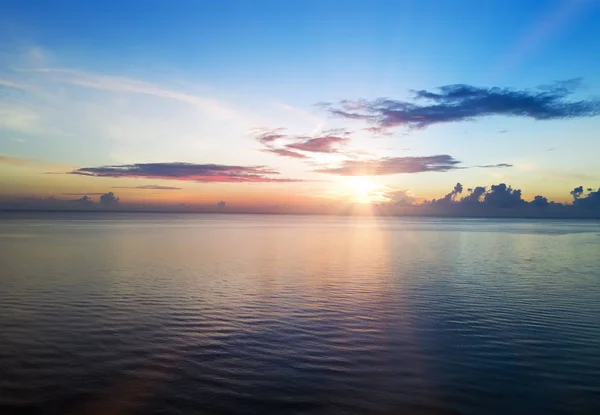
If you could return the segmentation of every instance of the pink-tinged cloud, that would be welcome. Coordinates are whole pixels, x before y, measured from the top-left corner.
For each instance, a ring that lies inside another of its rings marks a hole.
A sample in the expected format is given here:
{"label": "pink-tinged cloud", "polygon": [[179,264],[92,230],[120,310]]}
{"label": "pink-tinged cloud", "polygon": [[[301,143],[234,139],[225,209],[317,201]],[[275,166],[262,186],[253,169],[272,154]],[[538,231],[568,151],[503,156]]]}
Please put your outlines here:
{"label": "pink-tinged cloud", "polygon": [[350,160],[344,161],[340,166],[315,170],[316,172],[341,175],[344,176],[365,176],[388,175],[428,172],[444,172],[463,168],[458,166],[461,162],[448,155],[437,155],[425,157],[390,157],[366,161]]}
{"label": "pink-tinged cloud", "polygon": [[253,131],[253,135],[257,140],[266,145],[272,144],[276,141],[286,137],[287,135],[282,132],[285,131],[285,128],[277,128],[275,129],[257,129]]}
{"label": "pink-tinged cloud", "polygon": [[213,182],[235,183],[250,182],[299,182],[303,180],[272,177],[280,173],[264,166],[234,166],[211,164],[199,164],[180,162],[171,162],[167,163],[141,163],[122,165],[114,165],[95,167],[86,167],[68,172],[70,174],[98,177],[129,178],[142,178],[189,181],[202,182],[208,183]]}
{"label": "pink-tinged cloud", "polygon": [[273,153],[279,155],[279,156],[295,158],[309,158],[305,155],[294,151],[284,149],[272,148],[268,148],[263,150],[265,152]]}
{"label": "pink-tinged cloud", "polygon": [[334,129],[323,131],[320,135],[312,136],[306,136],[286,135],[281,132],[285,129],[280,128],[272,130],[258,130],[253,133],[254,137],[266,148],[262,151],[275,154],[280,156],[294,158],[309,158],[309,153],[339,153],[338,146],[348,141],[351,133],[343,129]]}
{"label": "pink-tinged cloud", "polygon": [[350,139],[332,135],[323,136],[311,138],[306,138],[294,143],[285,146],[289,149],[300,150],[305,152],[328,153],[333,153],[338,151],[336,147],[337,145],[348,141]]}

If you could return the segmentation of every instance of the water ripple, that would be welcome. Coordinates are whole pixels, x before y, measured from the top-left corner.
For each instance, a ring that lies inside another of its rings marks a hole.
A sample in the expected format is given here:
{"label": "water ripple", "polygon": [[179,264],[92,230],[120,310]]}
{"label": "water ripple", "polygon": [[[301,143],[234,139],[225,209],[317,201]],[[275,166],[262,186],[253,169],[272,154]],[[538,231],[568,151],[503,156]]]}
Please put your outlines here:
{"label": "water ripple", "polygon": [[600,243],[598,222],[425,220],[228,216],[109,216],[72,220],[40,218],[0,221],[0,364],[0,413],[86,414],[96,413],[365,414],[461,414],[600,413]]}

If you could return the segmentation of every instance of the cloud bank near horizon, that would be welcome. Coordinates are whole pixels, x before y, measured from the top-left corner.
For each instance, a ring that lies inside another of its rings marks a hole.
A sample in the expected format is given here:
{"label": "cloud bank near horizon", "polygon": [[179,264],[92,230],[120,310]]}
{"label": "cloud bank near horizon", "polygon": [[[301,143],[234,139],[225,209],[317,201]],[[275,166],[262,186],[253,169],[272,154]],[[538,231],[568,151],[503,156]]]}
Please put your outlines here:
{"label": "cloud bank near horizon", "polygon": [[[537,217],[560,218],[591,218],[600,219],[600,187],[596,190],[579,186],[571,191],[572,202],[567,204],[556,203],[541,195],[537,195],[531,200],[522,199],[522,191],[504,183],[487,186],[477,186],[466,189],[458,182],[446,195],[437,199],[426,200],[420,203],[415,203],[416,199],[410,191],[394,189],[383,193],[388,202],[368,204],[355,204],[337,200],[328,204],[300,205],[296,206],[284,205],[232,205],[222,200],[211,204],[203,204],[141,205],[124,201],[112,192],[102,193],[96,203],[90,196],[97,193],[88,193],[77,199],[60,199],[53,196],[47,197],[30,196],[22,198],[0,200],[0,209],[15,210],[112,210],[193,212],[204,213],[301,213],[324,214],[366,214],[401,216],[494,217],[509,217],[518,218]],[[359,206],[358,211],[350,206]]]}

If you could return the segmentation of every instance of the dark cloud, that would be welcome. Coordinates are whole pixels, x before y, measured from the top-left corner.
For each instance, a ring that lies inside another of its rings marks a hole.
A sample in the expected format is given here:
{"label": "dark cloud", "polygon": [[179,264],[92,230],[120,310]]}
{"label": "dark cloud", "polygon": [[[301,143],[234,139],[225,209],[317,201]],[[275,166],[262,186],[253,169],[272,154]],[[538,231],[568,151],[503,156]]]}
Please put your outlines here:
{"label": "dark cloud", "polygon": [[[600,188],[597,189],[599,190],[595,191],[588,189],[588,194],[584,196],[580,193],[576,199],[574,195],[573,205],[580,208],[586,209],[597,210],[600,214]],[[574,190],[582,189],[582,185]],[[573,194],[573,192],[570,193]]]}
{"label": "dark cloud", "polygon": [[117,189],[132,189],[151,190],[181,190],[181,188],[179,187],[170,186],[154,185],[143,185],[139,186],[114,186],[110,188]]}
{"label": "dark cloud", "polygon": [[478,186],[473,189],[469,189],[470,194],[466,196],[461,199],[461,203],[471,204],[474,203],[479,203],[481,199],[481,197],[485,194],[486,190],[486,187]]}
{"label": "dark cloud", "polygon": [[490,191],[485,194],[484,197],[483,202],[491,207],[502,208],[510,208],[519,207],[527,203],[521,198],[521,189],[513,189],[502,182],[502,184],[492,185]]}
{"label": "dark cloud", "polygon": [[74,203],[85,207],[89,207],[93,205],[94,203],[92,199],[89,196],[85,195],[78,199],[71,201]]}
{"label": "dark cloud", "polygon": [[104,192],[82,192],[80,193],[62,193],[62,195],[69,196],[99,196],[105,194]]}
{"label": "dark cloud", "polygon": [[303,180],[276,178],[272,176],[280,173],[263,166],[234,166],[211,164],[200,164],[180,162],[172,162],[168,163],[141,163],[122,165],[114,165],[95,167],[85,167],[67,173],[72,174],[96,177],[133,178],[143,178],[158,179],[181,180],[201,182],[294,182]]}
{"label": "dark cloud", "polygon": [[600,100],[572,100],[572,96],[579,83],[576,79],[556,83],[552,85],[529,90],[519,90],[499,87],[485,88],[462,84],[441,86],[435,91],[422,90],[412,91],[413,97],[412,101],[404,101],[382,98],[371,100],[362,99],[354,101],[344,100],[336,104],[322,104],[332,115],[350,119],[364,120],[373,124],[377,128],[385,129],[398,126],[406,126],[412,128],[425,128],[435,124],[473,120],[483,117],[496,115],[522,117],[538,120],[545,120],[600,116]]}
{"label": "dark cloud", "polygon": [[454,200],[457,196],[463,192],[463,187],[461,183],[457,183],[454,187],[452,191],[445,196],[445,199],[452,200]]}
{"label": "dark cloud", "polygon": [[572,190],[570,193],[572,196],[574,201],[575,201],[581,197],[583,195],[584,191],[583,186],[579,186]]}
{"label": "dark cloud", "polygon": [[450,204],[454,202],[463,191],[463,186],[461,183],[457,183],[452,190],[448,193],[442,198],[441,199],[433,200],[432,203],[439,204]]}
{"label": "dark cloud", "polygon": [[600,219],[600,188],[596,191],[589,191],[585,194],[583,186],[576,187],[571,193],[573,200],[573,204],[563,204],[554,202],[541,195],[536,195],[531,201],[523,200],[521,189],[515,189],[508,185],[501,183],[488,188],[480,186],[474,188],[469,194],[462,198],[452,197],[459,189],[458,185],[448,194],[444,198],[427,201],[408,214],[446,216],[459,216],[529,217],[578,218],[593,218]]}
{"label": "dark cloud", "polygon": [[500,164],[484,165],[480,165],[475,167],[482,168],[509,168],[514,166],[512,164],[504,163],[498,163]]}
{"label": "dark cloud", "polygon": [[347,176],[364,176],[387,175],[406,173],[417,173],[434,171],[443,172],[462,168],[458,167],[459,161],[448,155],[437,155],[426,157],[391,157],[365,161],[349,160],[343,162],[339,167],[325,168],[314,170],[317,172]]}
{"label": "dark cloud", "polygon": [[100,196],[100,204],[104,207],[112,207],[118,204],[120,200],[113,192],[109,192]]}
{"label": "dark cloud", "polygon": [[225,201],[221,201],[217,203],[217,207],[220,209],[224,209],[226,207],[226,203],[228,202]]}
{"label": "dark cloud", "polygon": [[496,208],[512,208],[519,207],[526,203],[521,196],[521,190],[515,189],[502,183],[497,185],[492,185],[488,191],[485,187],[475,187],[471,193],[459,200],[457,196],[462,193],[463,187],[460,183],[457,183],[451,192],[446,195],[443,199],[433,200],[431,204],[444,205],[452,204],[457,205],[466,205],[483,204],[489,207]]}
{"label": "dark cloud", "polygon": [[536,195],[532,201],[530,202],[533,206],[540,207],[544,207],[548,206],[549,203],[547,198],[540,195]]}

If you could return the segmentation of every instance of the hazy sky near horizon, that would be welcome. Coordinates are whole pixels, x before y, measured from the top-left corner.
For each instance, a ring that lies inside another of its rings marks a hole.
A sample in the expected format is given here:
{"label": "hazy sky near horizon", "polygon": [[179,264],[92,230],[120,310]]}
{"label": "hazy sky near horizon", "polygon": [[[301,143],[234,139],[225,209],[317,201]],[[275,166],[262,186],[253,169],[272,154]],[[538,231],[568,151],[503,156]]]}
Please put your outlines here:
{"label": "hazy sky near horizon", "polygon": [[77,198],[87,195],[96,203],[101,195],[111,191],[127,203],[216,203],[222,200],[238,205],[311,204],[334,202],[385,202],[398,190],[417,201],[445,195],[458,181],[466,188],[502,183],[521,189],[526,200],[540,194],[559,202],[571,200],[570,191],[577,186],[596,189],[600,186],[600,57],[600,2],[595,0],[519,1],[198,1],[64,1],[2,0],[0,18],[0,198],[46,197]]}

